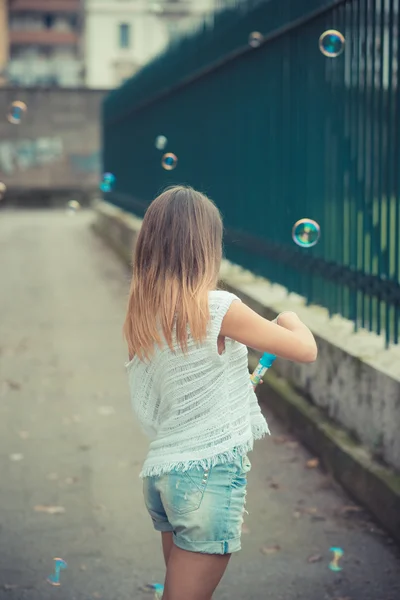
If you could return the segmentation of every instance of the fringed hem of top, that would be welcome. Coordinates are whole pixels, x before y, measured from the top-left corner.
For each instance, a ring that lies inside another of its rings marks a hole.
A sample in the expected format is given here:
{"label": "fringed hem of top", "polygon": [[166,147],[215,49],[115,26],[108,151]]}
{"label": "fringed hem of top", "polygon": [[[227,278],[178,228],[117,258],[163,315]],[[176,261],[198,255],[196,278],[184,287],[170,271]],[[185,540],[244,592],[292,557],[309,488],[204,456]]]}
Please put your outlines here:
{"label": "fringed hem of top", "polygon": [[218,464],[226,464],[234,461],[239,456],[245,455],[253,449],[253,441],[259,439],[271,434],[266,423],[265,423],[256,426],[252,425],[252,439],[245,443],[206,459],[197,459],[186,461],[174,461],[164,464],[144,467],[140,474],[140,478],[161,476],[172,471],[179,471],[183,472],[195,468],[207,470]]}
{"label": "fringed hem of top", "polygon": [[253,440],[258,440],[263,438],[267,435],[271,435],[271,433],[268,426],[266,422],[257,425],[253,424],[252,427]]}

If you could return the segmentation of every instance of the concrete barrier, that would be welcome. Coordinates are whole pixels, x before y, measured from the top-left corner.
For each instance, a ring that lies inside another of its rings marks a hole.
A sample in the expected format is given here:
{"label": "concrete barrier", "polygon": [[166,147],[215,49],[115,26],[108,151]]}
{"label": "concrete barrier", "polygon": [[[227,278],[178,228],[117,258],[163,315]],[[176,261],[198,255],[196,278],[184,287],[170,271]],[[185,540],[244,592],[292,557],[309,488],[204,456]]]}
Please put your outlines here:
{"label": "concrete barrier", "polygon": [[[260,399],[266,401],[308,447],[320,456],[322,463],[355,498],[369,508],[387,529],[400,541],[400,439],[399,431],[400,417],[400,346],[395,346],[385,350],[383,338],[366,331],[354,332],[352,323],[338,316],[330,319],[327,310],[314,306],[306,306],[304,298],[290,293],[284,288],[259,277],[225,260],[222,265],[220,276],[222,287],[236,294],[256,311],[270,320],[283,310],[294,310],[312,330],[318,342],[319,356],[315,365],[301,365],[282,360],[277,361],[268,376],[268,382],[260,389]],[[95,216],[93,228],[109,243],[125,262],[131,263],[132,252],[141,223],[140,219],[102,201],[94,204]],[[250,366],[255,366],[258,356],[250,352]]]}
{"label": "concrete barrier", "polygon": [[[32,206],[61,204],[72,198],[84,203],[97,192],[101,175],[100,134],[100,117],[102,100],[108,91],[101,90],[62,88],[23,88],[1,87],[0,92],[0,111],[2,115],[0,122],[0,180],[8,187],[2,203]],[[11,124],[6,117],[14,101],[22,102],[28,107],[19,125]],[[56,201],[61,197],[61,202]]]}

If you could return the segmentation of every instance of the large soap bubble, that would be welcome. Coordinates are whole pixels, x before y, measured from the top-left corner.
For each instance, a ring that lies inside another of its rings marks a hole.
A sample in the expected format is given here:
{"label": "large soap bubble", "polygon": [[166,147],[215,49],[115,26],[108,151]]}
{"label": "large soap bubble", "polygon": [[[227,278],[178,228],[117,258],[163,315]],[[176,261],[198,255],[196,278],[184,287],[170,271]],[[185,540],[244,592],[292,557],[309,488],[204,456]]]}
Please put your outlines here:
{"label": "large soap bubble", "polygon": [[172,153],[167,153],[163,155],[161,163],[163,168],[166,170],[172,170],[176,168],[178,161],[178,159],[176,155]]}
{"label": "large soap bubble", "polygon": [[295,223],[292,230],[292,237],[294,242],[300,247],[309,248],[316,245],[319,240],[320,234],[320,227],[317,222],[307,218],[303,218]]}
{"label": "large soap bubble", "polygon": [[336,30],[326,30],[320,37],[319,42],[319,46],[320,50],[325,56],[329,57],[334,58],[338,56],[344,51],[345,41],[343,34]]}
{"label": "large soap bubble", "polygon": [[14,101],[10,106],[9,111],[7,115],[7,119],[10,123],[15,124],[20,124],[23,117],[27,111],[27,107],[26,104],[20,101]]}
{"label": "large soap bubble", "polygon": [[263,35],[259,32],[251,32],[249,36],[248,42],[250,46],[254,48],[260,46],[264,38]]}

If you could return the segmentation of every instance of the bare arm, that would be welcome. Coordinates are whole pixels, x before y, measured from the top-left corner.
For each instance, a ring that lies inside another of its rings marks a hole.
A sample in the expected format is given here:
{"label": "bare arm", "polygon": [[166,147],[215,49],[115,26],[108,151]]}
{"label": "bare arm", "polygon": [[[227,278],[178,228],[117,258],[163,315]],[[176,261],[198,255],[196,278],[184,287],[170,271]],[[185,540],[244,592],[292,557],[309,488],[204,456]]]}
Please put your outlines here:
{"label": "bare arm", "polygon": [[295,362],[306,363],[314,362],[317,357],[317,346],[313,335],[294,312],[286,312],[279,315],[277,324],[262,317],[243,303],[237,301],[232,303],[223,320],[220,335],[228,337],[259,351],[270,353]]}

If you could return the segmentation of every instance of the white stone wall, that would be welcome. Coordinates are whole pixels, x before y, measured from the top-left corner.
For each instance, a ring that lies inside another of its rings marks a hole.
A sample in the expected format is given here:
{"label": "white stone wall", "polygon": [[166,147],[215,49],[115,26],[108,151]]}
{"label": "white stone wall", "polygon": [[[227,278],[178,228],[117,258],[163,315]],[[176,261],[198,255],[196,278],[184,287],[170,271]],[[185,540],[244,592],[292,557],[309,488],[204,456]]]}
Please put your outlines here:
{"label": "white stone wall", "polygon": [[295,388],[317,406],[325,410],[327,415],[351,433],[372,452],[374,456],[382,458],[388,464],[400,471],[400,345],[394,345],[385,350],[385,338],[363,329],[355,333],[352,322],[338,315],[330,318],[327,310],[318,306],[306,306],[304,298],[288,292],[285,287],[267,281],[225,260],[220,277],[256,311],[269,319],[285,310],[294,310],[313,332],[317,340],[319,354],[316,363],[309,365],[296,364],[282,359],[275,362],[274,369]]}

